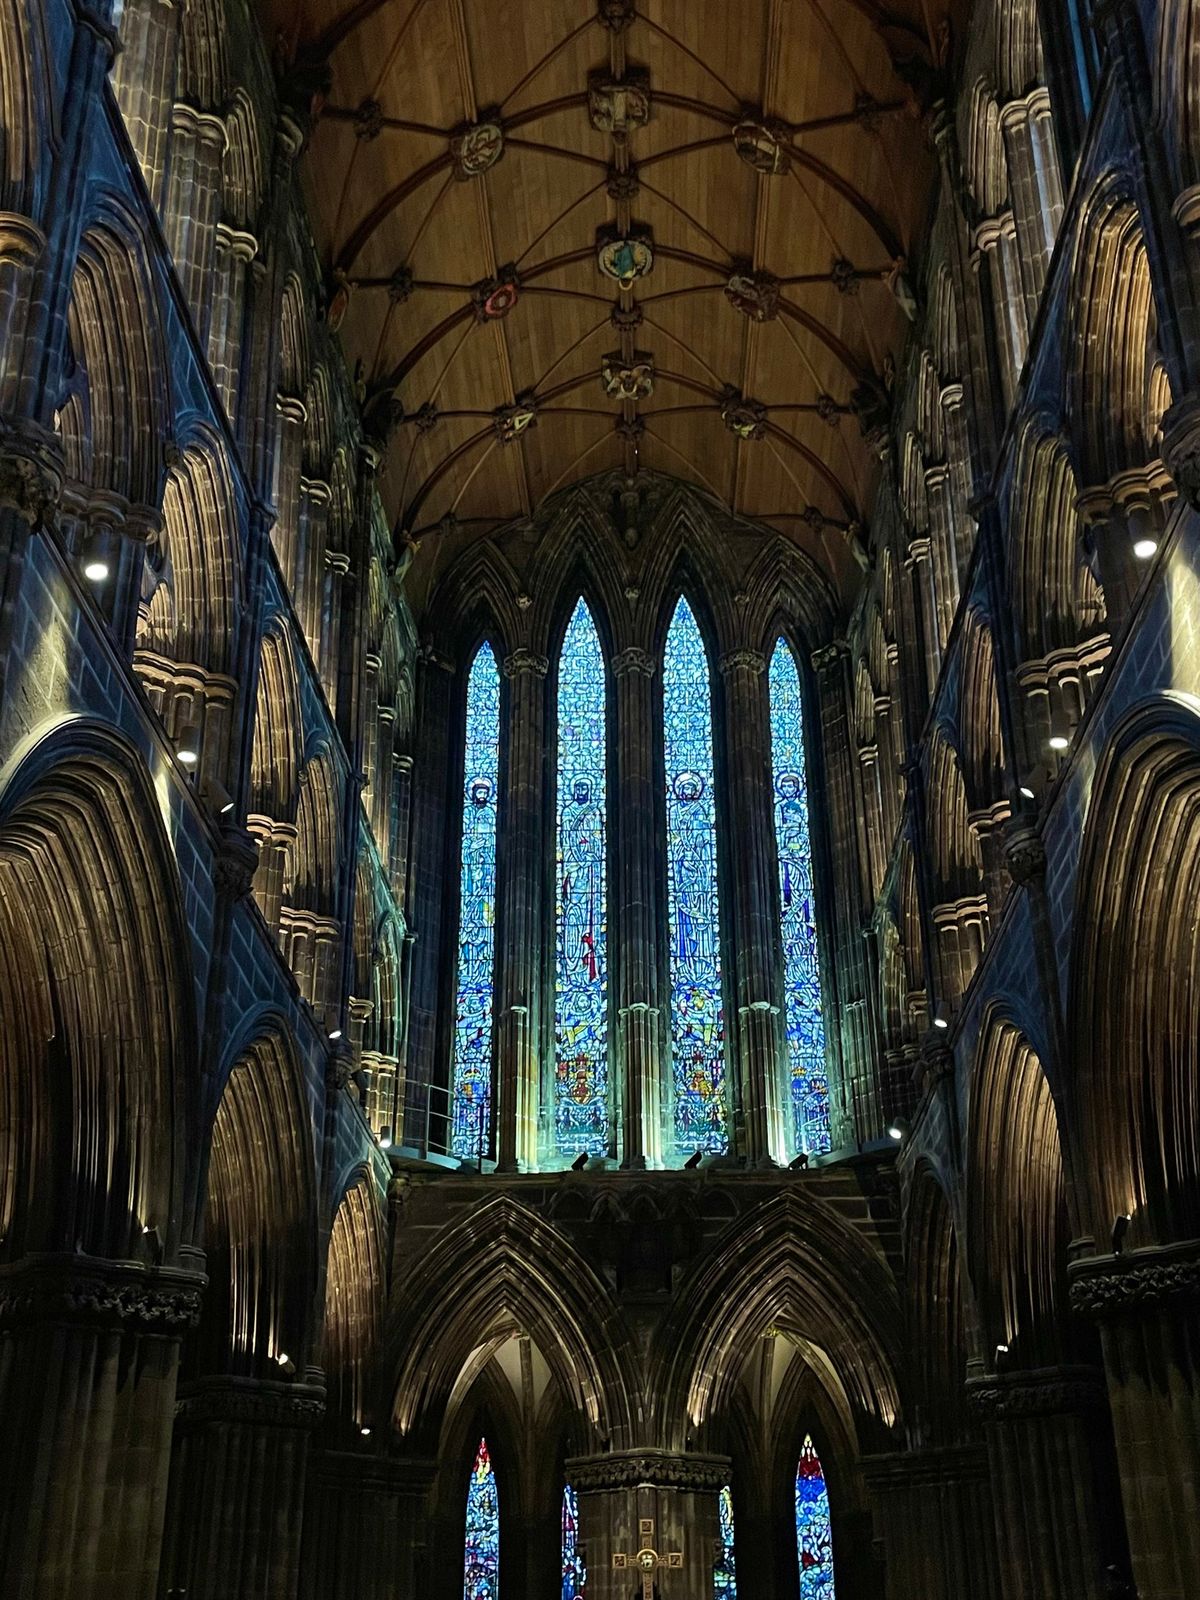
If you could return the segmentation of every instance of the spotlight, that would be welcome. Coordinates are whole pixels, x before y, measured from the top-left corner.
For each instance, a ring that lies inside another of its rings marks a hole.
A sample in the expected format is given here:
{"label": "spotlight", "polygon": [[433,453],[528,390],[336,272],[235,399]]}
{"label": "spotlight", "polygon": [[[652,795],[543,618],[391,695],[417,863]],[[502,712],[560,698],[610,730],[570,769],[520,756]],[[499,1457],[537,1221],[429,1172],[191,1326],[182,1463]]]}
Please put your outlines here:
{"label": "spotlight", "polygon": [[343,1031],[341,1027],[337,1027],[329,1031],[328,1038],[331,1042],[335,1042],[343,1037]]}
{"label": "spotlight", "polygon": [[1126,1236],[1132,1220],[1130,1214],[1118,1214],[1114,1219],[1111,1234],[1112,1253],[1117,1256],[1122,1253]]}
{"label": "spotlight", "polygon": [[390,1125],[384,1125],[380,1130],[378,1138],[379,1146],[384,1149],[389,1148],[392,1143],[392,1130]]}
{"label": "spotlight", "polygon": [[110,576],[110,564],[103,544],[97,536],[93,535],[86,542],[83,548],[81,568],[83,576],[90,582],[96,584],[104,583]]}
{"label": "spotlight", "polygon": [[283,1371],[287,1377],[293,1377],[296,1371],[296,1365],[287,1353],[280,1351],[275,1358],[277,1364]]}
{"label": "spotlight", "polygon": [[704,1151],[700,1150],[696,1150],[684,1163],[684,1170],[693,1170],[698,1168],[703,1158]]}
{"label": "spotlight", "polygon": [[177,739],[177,755],[180,762],[187,768],[194,768],[199,760],[200,747],[199,728],[193,723],[187,723],[180,729]]}
{"label": "spotlight", "polygon": [[809,1154],[805,1151],[801,1151],[789,1164],[789,1170],[795,1171],[802,1170],[806,1170],[809,1164]]}
{"label": "spotlight", "polygon": [[360,1434],[364,1437],[369,1437],[371,1433],[371,1428],[365,1425],[359,1428]]}
{"label": "spotlight", "polygon": [[1026,784],[1022,783],[1019,787],[1019,792],[1021,796],[1032,801],[1036,798],[1035,791]]}
{"label": "spotlight", "polygon": [[1150,537],[1143,537],[1136,540],[1132,547],[1134,556],[1140,560],[1147,560],[1156,553],[1158,546],[1158,541]]}
{"label": "spotlight", "polygon": [[898,1122],[894,1122],[889,1125],[887,1132],[890,1138],[898,1142],[903,1139],[904,1130]]}
{"label": "spotlight", "polygon": [[1057,752],[1065,751],[1069,746],[1069,741],[1067,737],[1060,733],[1054,733],[1049,736],[1048,742],[1049,748]]}
{"label": "spotlight", "polygon": [[212,810],[220,817],[230,816],[234,810],[234,801],[232,797],[220,782],[215,779],[210,778],[204,786],[205,796]]}
{"label": "spotlight", "polygon": [[997,1372],[1001,1371],[1008,1366],[1009,1346],[1007,1343],[998,1343],[995,1348],[994,1363]]}
{"label": "spotlight", "polygon": [[950,1023],[950,1011],[945,1001],[939,1001],[935,1009],[933,1020],[933,1026],[942,1031],[948,1030]]}

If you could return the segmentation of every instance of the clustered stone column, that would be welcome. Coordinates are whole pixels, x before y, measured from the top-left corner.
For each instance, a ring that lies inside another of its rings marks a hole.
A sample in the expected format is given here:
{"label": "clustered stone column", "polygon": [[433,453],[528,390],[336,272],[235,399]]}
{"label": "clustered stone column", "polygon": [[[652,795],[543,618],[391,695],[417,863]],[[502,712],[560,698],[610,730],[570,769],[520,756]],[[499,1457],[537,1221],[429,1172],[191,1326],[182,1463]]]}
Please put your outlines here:
{"label": "clustered stone column", "polygon": [[498,957],[499,976],[497,1034],[498,1092],[497,1158],[500,1168],[511,1171],[536,1164],[538,1153],[540,992],[542,973],[543,753],[546,658],[520,648],[504,659],[503,669],[510,686],[509,738],[505,796],[505,872]]}
{"label": "clustered stone column", "polygon": [[300,1600],[387,1600],[417,1594],[428,1532],[424,1516],[426,1497],[435,1469],[433,1462],[394,1459],[380,1454],[327,1450],[314,1454],[310,1465],[300,1573]]}
{"label": "clustered stone column", "polygon": [[631,646],[614,656],[612,666],[617,688],[618,772],[615,820],[619,833],[616,857],[616,925],[619,956],[619,1010],[620,1059],[624,1066],[623,1153],[626,1167],[660,1166],[663,1157],[661,1092],[662,1022],[659,1007],[658,903],[660,896],[656,858],[655,819],[658,813],[652,752],[654,748],[653,657],[643,649]]}
{"label": "clustered stone column", "polygon": [[1139,1600],[1180,1600],[1200,1593],[1200,1527],[1194,1511],[1200,1500],[1200,1241],[1134,1250],[1125,1255],[1081,1258],[1070,1265],[1072,1309],[1099,1323],[1134,1576]]}
{"label": "clustered stone column", "polygon": [[7,1423],[0,1459],[0,1592],[14,1600],[57,1600],[66,1593],[87,1600],[152,1600],[157,1584],[181,1338],[198,1322],[204,1278],[199,1273],[73,1256],[35,1256],[0,1269],[0,1411]]}
{"label": "clustered stone column", "polygon": [[752,1163],[768,1164],[786,1161],[788,1153],[779,1093],[780,1061],[780,979],[775,958],[778,936],[774,886],[771,804],[772,784],[769,710],[764,681],[766,661],[760,652],[742,648],[723,657],[720,666],[724,678],[730,750],[731,837],[739,841],[734,856],[734,905],[741,1110],[745,1153]]}
{"label": "clustered stone column", "polygon": [[227,1600],[238,1594],[253,1594],[265,1600],[293,1600],[298,1580],[308,1452],[311,1432],[324,1415],[324,1389],[312,1384],[214,1376],[192,1386],[177,1408],[170,1502],[162,1562],[164,1590],[186,1595],[188,1600]]}
{"label": "clustered stone column", "polygon": [[928,1600],[999,1600],[1006,1592],[997,1559],[987,1452],[979,1445],[963,1444],[874,1457],[866,1462],[866,1478],[874,1501],[876,1524],[886,1558],[888,1594]]}
{"label": "clustered stone column", "polygon": [[[714,1559],[720,1535],[718,1497],[722,1485],[730,1481],[731,1463],[725,1457],[646,1449],[579,1458],[566,1463],[567,1476],[578,1494],[580,1543],[587,1566],[589,1600],[630,1600],[643,1576],[635,1559],[642,1550],[652,1550],[669,1572],[669,1600],[712,1600]],[[624,1556],[626,1564],[614,1566],[614,1557]],[[682,1559],[672,1566],[672,1555]]]}
{"label": "clustered stone column", "polygon": [[1108,1600],[1110,1569],[1120,1570],[1121,1556],[1111,1537],[1120,1520],[1110,1484],[1111,1440],[1107,1436],[1107,1410],[1101,1373],[1088,1367],[1059,1367],[990,1375],[968,1381],[968,1397],[973,1413],[984,1427],[994,1498],[997,1553],[1006,1595],[1036,1600]]}

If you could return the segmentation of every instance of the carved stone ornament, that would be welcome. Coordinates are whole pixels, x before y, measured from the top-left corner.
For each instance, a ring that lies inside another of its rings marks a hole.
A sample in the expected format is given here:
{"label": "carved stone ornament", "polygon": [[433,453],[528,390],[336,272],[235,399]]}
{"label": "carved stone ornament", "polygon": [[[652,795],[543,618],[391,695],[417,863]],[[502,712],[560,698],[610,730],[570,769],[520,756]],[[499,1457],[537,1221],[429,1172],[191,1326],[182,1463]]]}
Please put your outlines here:
{"label": "carved stone ornament", "polygon": [[877,135],[881,130],[883,109],[879,101],[867,91],[861,91],[856,95],[854,107],[855,118],[861,128],[870,135]]}
{"label": "carved stone ornament", "polygon": [[598,131],[622,137],[629,132],[645,126],[650,116],[650,97],[649,74],[643,70],[631,69],[622,78],[616,78],[606,71],[593,72],[589,77],[587,96],[589,120]]}
{"label": "carved stone ornament", "polygon": [[725,296],[733,307],[754,322],[763,323],[777,318],[780,298],[780,286],[778,278],[767,270],[755,271],[748,268],[739,268],[732,273],[725,287]]}
{"label": "carved stone ornament", "polygon": [[622,401],[635,401],[647,399],[652,395],[654,386],[654,372],[653,357],[649,352],[635,351],[631,362],[626,362],[619,350],[603,356],[601,368],[601,381],[605,394],[610,398]]}
{"label": "carved stone ornament", "polygon": [[494,276],[483,279],[472,288],[471,297],[478,322],[501,319],[508,315],[519,299],[520,279],[515,265],[507,265]]}
{"label": "carved stone ornament", "polygon": [[642,326],[644,319],[644,313],[642,307],[635,302],[627,307],[622,306],[619,299],[614,305],[610,315],[610,321],[613,327],[619,332],[634,332]]}
{"label": "carved stone ornament", "polygon": [[764,117],[760,114],[748,114],[732,129],[732,138],[737,155],[756,171],[768,176],[780,175],[788,170],[790,161],[787,145],[791,131],[786,123]]}
{"label": "carved stone ornament", "polygon": [[416,411],[405,415],[405,423],[414,425],[418,433],[423,435],[432,431],[437,425],[440,419],[440,413],[436,405],[431,401],[426,400]]}
{"label": "carved stone ornament", "polygon": [[603,27],[615,33],[621,33],[632,24],[636,17],[634,0],[598,0],[598,20]]}
{"label": "carved stone ornament", "polygon": [[99,1329],[178,1338],[198,1325],[206,1279],[202,1275],[169,1268],[147,1268],[74,1255],[31,1257],[0,1270],[0,1328],[48,1323],[86,1325]]}
{"label": "carved stone ornament", "polygon": [[612,659],[612,669],[615,676],[619,678],[627,673],[635,673],[648,679],[654,677],[655,665],[653,656],[647,651],[639,647],[631,646],[616,654]]}
{"label": "carved stone ornament", "polygon": [[525,674],[530,674],[538,678],[545,678],[548,671],[548,659],[524,647],[519,647],[504,658],[502,666],[505,677],[510,680]]}
{"label": "carved stone ornament", "polygon": [[832,396],[826,393],[817,396],[816,406],[817,416],[830,427],[838,427],[844,409]]}
{"label": "carved stone ornament", "polygon": [[640,190],[640,180],[635,168],[620,169],[612,165],[609,170],[606,186],[606,192],[611,199],[618,202],[629,202],[636,198]]}
{"label": "carved stone ornament", "polygon": [[62,490],[63,473],[61,444],[52,432],[27,423],[20,430],[7,428],[0,421],[0,506],[11,508],[24,520],[32,524],[42,523],[58,504]]}
{"label": "carved stone ornament", "polygon": [[843,257],[837,257],[832,260],[830,270],[830,280],[839,294],[846,295],[857,295],[859,289],[860,275],[853,262]]}
{"label": "carved stone ornament", "polygon": [[342,325],[351,300],[352,284],[344,270],[335,268],[328,286],[327,297],[326,323],[332,332],[337,332]]}
{"label": "carved stone ornament", "polygon": [[252,835],[244,828],[227,823],[220,829],[220,841],[214,864],[215,885],[219,894],[230,901],[239,901],[249,894],[259,859],[259,848]]}
{"label": "carved stone ornament", "polygon": [[387,287],[388,297],[391,304],[398,306],[404,304],[412,295],[414,283],[413,273],[407,265],[399,265],[392,274]]}
{"label": "carved stone ornament", "polygon": [[615,1452],[599,1456],[576,1458],[567,1464],[570,1480],[577,1491],[600,1491],[608,1489],[628,1489],[650,1484],[656,1488],[716,1492],[728,1481],[730,1463],[726,1457],[685,1454],[675,1455],[653,1450],[641,1452]]}
{"label": "carved stone ornament", "polygon": [[630,289],[635,281],[648,275],[652,271],[654,256],[651,231],[647,228],[636,228],[624,233],[606,226],[597,232],[597,262],[602,274],[616,281],[624,291]]}
{"label": "carved stone ornament", "polygon": [[1102,1408],[1106,1403],[1106,1389],[1102,1373],[1090,1368],[1065,1366],[1011,1374],[1003,1374],[968,1381],[966,1388],[969,1409],[980,1421],[1000,1421],[1049,1416],[1076,1415]]}
{"label": "carved stone ornament", "polygon": [[1084,1258],[1071,1263],[1069,1271],[1071,1308],[1078,1314],[1101,1319],[1156,1310],[1169,1305],[1195,1305],[1200,1302],[1200,1241],[1192,1240],[1176,1245],[1138,1249],[1121,1255]]}
{"label": "carved stone ornament", "polygon": [[356,137],[367,142],[373,141],[381,133],[383,126],[383,110],[379,100],[368,98],[362,101],[355,112],[353,125]]}
{"label": "carved stone ornament", "polygon": [[185,1426],[212,1423],[236,1423],[248,1425],[308,1429],[316,1427],[325,1415],[325,1398],[323,1390],[312,1386],[257,1380],[224,1379],[197,1386],[192,1392],[180,1396],[176,1406],[176,1420]]}
{"label": "carved stone ornament", "polygon": [[645,420],[639,416],[628,418],[622,416],[617,419],[615,429],[617,436],[626,442],[636,444],[645,436]]}
{"label": "carved stone ornament", "polygon": [[493,423],[496,434],[501,444],[510,444],[522,434],[536,425],[537,408],[535,398],[531,395],[522,395],[513,404],[497,407],[493,413]]}
{"label": "carved stone ornament", "polygon": [[720,403],[721,416],[728,430],[741,440],[752,441],[760,439],[766,434],[766,408],[761,402],[743,397],[738,389],[730,387],[723,391]]}
{"label": "carved stone ornament", "polygon": [[497,119],[488,119],[464,125],[455,131],[450,141],[450,147],[455,180],[466,181],[482,175],[497,163],[503,154],[504,146],[503,128]]}
{"label": "carved stone ornament", "polygon": [[1018,884],[1026,884],[1045,872],[1047,864],[1046,851],[1040,835],[1034,825],[1015,817],[1007,827],[1005,837],[1005,861],[1013,880]]}
{"label": "carved stone ornament", "polygon": [[1179,490],[1193,508],[1200,506],[1200,406],[1195,399],[1186,399],[1170,406],[1162,418],[1162,457],[1168,471]]}

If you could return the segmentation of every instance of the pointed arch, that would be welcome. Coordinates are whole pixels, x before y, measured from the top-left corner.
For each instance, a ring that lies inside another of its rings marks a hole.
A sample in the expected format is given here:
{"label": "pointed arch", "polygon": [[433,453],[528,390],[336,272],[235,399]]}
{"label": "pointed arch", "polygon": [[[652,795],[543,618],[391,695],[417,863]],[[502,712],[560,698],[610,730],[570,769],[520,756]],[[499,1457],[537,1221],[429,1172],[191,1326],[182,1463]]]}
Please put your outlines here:
{"label": "pointed arch", "polygon": [[300,774],[295,865],[291,891],[293,907],[331,916],[335,903],[341,829],[338,781],[329,751],[319,750],[310,757]]}
{"label": "pointed arch", "polygon": [[339,1203],[330,1237],[326,1282],[323,1361],[328,1393],[328,1415],[343,1426],[348,1435],[376,1422],[376,1365],[382,1337],[384,1306],[384,1222],[377,1183],[369,1170],[360,1170]]}
{"label": "pointed arch", "polygon": [[910,1430],[915,1444],[940,1446],[961,1442],[968,1430],[965,1399],[967,1351],[967,1320],[963,1297],[958,1237],[945,1190],[929,1164],[921,1161],[912,1177],[905,1214],[904,1249],[906,1265],[906,1319],[909,1345],[915,1364]]}
{"label": "pointed arch", "polygon": [[251,764],[250,811],[278,821],[294,818],[299,792],[302,729],[297,672],[290,632],[284,618],[277,616],[268,622],[262,641]]}

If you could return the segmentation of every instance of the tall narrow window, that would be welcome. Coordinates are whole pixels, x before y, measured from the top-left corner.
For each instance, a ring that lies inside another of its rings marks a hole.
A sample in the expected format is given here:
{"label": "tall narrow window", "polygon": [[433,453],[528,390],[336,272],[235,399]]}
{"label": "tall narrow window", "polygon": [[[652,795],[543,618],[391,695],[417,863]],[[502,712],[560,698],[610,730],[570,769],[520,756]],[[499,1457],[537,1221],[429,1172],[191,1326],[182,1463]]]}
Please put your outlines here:
{"label": "tall narrow window", "polygon": [[555,1036],[555,1129],[557,1150],[566,1155],[606,1153],[609,1136],[607,1049],[608,1015],[606,920],[606,726],[604,665],[599,640],[588,608],[581,597],[565,633],[558,673],[557,873]]}
{"label": "tall narrow window", "polygon": [[562,1507],[562,1600],[583,1600],[586,1586],[586,1568],[579,1550],[578,1505],[575,1490],[568,1483],[564,1489]]}
{"label": "tall narrow window", "polygon": [[469,675],[466,702],[459,939],[452,1115],[452,1153],[463,1158],[480,1159],[486,1151],[490,1132],[498,778],[500,676],[491,646],[485,642],[478,650]]}
{"label": "tall narrow window", "polygon": [[467,1498],[463,1600],[497,1600],[499,1568],[499,1510],[497,1486],[486,1439],[481,1439],[470,1478]]}
{"label": "tall narrow window", "polygon": [[830,1147],[828,1090],[807,786],[803,739],[801,689],[797,665],[789,645],[780,637],[770,658],[769,681],[775,827],[779,873],[784,975],[784,1013],[792,1114],[792,1137],[797,1150],[825,1153]]}
{"label": "tall narrow window", "polygon": [[714,1600],[736,1600],[737,1593],[734,1548],[733,1504],[731,1487],[727,1485],[720,1490],[718,1503],[719,1521],[719,1548],[714,1566],[713,1587]]}
{"label": "tall narrow window", "polygon": [[698,1150],[725,1152],[729,1143],[719,942],[719,915],[711,696],[708,661],[697,622],[685,598],[680,598],[667,636],[663,672],[664,734],[666,789],[668,906],[670,925],[670,1013],[675,1104],[674,1129],[677,1153],[684,1156]]}
{"label": "tall narrow window", "polygon": [[829,1499],[823,1470],[811,1436],[806,1436],[798,1464],[795,1488],[795,1512],[801,1600],[835,1600],[834,1575],[831,1542]]}

